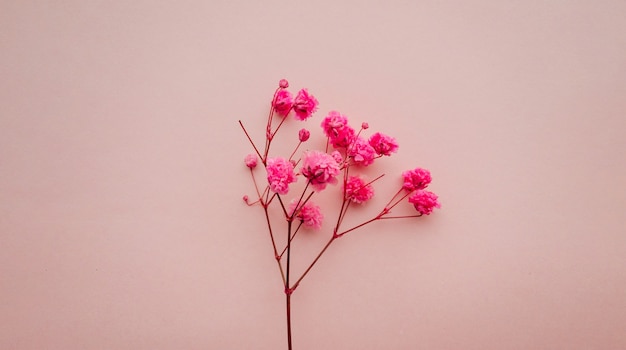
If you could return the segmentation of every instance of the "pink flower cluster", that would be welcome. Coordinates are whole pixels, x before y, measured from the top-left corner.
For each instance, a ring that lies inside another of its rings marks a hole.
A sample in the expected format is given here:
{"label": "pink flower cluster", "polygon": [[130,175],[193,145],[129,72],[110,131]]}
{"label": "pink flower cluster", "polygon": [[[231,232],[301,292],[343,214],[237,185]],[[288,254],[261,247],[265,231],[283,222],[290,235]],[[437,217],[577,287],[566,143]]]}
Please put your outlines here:
{"label": "pink flower cluster", "polygon": [[359,136],[352,144],[348,149],[347,154],[353,159],[354,163],[359,165],[366,166],[370,165],[373,163],[376,156],[376,152],[374,148],[365,140]]}
{"label": "pink flower cluster", "polygon": [[[382,133],[378,132],[374,134],[367,140],[359,136],[361,132],[357,132],[348,124],[348,120],[346,116],[336,111],[331,111],[323,120],[321,124],[323,130],[328,139],[329,143],[336,149],[343,149],[356,165],[367,166],[372,164],[376,158],[383,156],[388,156],[397,151],[398,145],[395,139]],[[369,128],[369,123],[363,122],[361,126],[362,131]]]}
{"label": "pink flower cluster", "polygon": [[429,171],[421,168],[414,168],[416,169],[406,171],[402,174],[404,182],[402,188],[412,193],[409,198],[409,202],[414,205],[415,209],[422,215],[430,215],[435,208],[440,208],[440,204],[438,202],[438,196],[432,192],[424,190],[430,183],[432,179]]}
{"label": "pink flower cluster", "polygon": [[[335,149],[331,154],[316,150],[305,151],[301,159],[302,164],[299,173],[306,178],[315,191],[323,191],[328,184],[337,184],[337,177],[341,171],[353,165],[368,166],[374,163],[375,159],[397,152],[399,146],[394,138],[377,131],[367,139],[361,136],[362,131],[369,129],[369,123],[363,122],[358,132],[349,125],[347,117],[337,111],[330,111],[321,123],[322,129],[329,142]],[[286,116],[293,110],[296,119],[303,121],[311,117],[318,108],[318,100],[305,89],[299,90],[295,99],[288,90],[289,84],[285,79],[280,81],[271,106],[278,115]],[[432,179],[429,171],[422,168],[416,168],[402,173],[403,183],[402,188],[408,192],[409,200],[420,214],[427,215],[440,206],[437,195],[424,189],[429,185]],[[288,193],[290,184],[297,179],[294,170],[295,161],[291,161],[291,156],[289,160],[282,158],[268,158],[266,166],[268,183],[271,191],[283,195]],[[345,199],[355,203],[363,203],[371,199],[374,193],[371,184],[366,184],[361,177],[352,175],[344,179],[343,191]],[[257,164],[257,155],[251,154],[245,158],[245,164],[252,170]],[[298,134],[299,142],[306,142],[310,137],[310,132],[303,127]],[[300,211],[304,213],[312,210],[312,206],[304,207]]]}
{"label": "pink flower cluster", "polygon": [[[296,199],[292,200],[288,209],[288,214],[292,216],[301,220],[304,226],[316,229],[319,229],[322,225],[323,219],[324,217],[319,206],[316,205],[309,201],[297,208],[299,201]],[[294,216],[294,210],[297,211]]]}
{"label": "pink flower cluster", "polygon": [[383,134],[379,132],[373,134],[369,139],[369,145],[371,145],[377,154],[382,155],[389,156],[393,153],[397,152],[398,145],[394,138]]}
{"label": "pink flower cluster", "polygon": [[298,93],[294,101],[293,109],[296,115],[296,118],[303,121],[311,117],[313,113],[317,110],[318,102],[316,98],[308,93],[307,89],[301,89]]}
{"label": "pink flower cluster", "polygon": [[434,208],[440,208],[440,204],[438,202],[438,196],[432,192],[425,190],[416,190],[409,198],[409,203],[412,203],[418,212],[423,215],[427,215],[431,214]]}
{"label": "pink flower cluster", "polygon": [[335,151],[332,152],[331,155],[336,162],[340,165],[344,162],[343,156],[342,156],[340,152],[335,150]]}
{"label": "pink flower cluster", "polygon": [[293,104],[293,98],[291,94],[288,90],[282,89],[277,92],[272,104],[274,109],[278,114],[282,116],[286,116],[292,108]]}
{"label": "pink flower cluster", "polygon": [[292,109],[294,111],[296,119],[304,121],[310,117],[317,110],[318,102],[314,96],[308,93],[307,89],[300,90],[294,99],[291,93],[286,89],[289,85],[287,81],[283,79],[279,84],[280,88],[275,95],[272,104],[273,109],[281,116],[287,116]]}
{"label": "pink flower cluster", "polygon": [[278,157],[276,158],[268,158],[266,167],[267,173],[267,177],[270,189],[276,193],[283,195],[287,194],[289,190],[289,184],[296,181],[293,164],[289,161],[283,158]]}
{"label": "pink flower cluster", "polygon": [[341,172],[338,164],[334,157],[326,153],[316,150],[306,151],[303,157],[301,171],[300,171],[303,176],[308,179],[310,183],[316,191],[320,191],[324,189],[328,183],[333,184],[337,182],[336,176]]}
{"label": "pink flower cluster", "polygon": [[348,125],[348,118],[336,111],[331,111],[324,119],[321,125],[325,134],[329,139],[330,143],[336,148],[348,148],[353,142],[356,136],[353,128]]}
{"label": "pink flower cluster", "polygon": [[404,181],[403,188],[409,191],[418,190],[426,188],[430,183],[432,179],[430,172],[426,169],[420,168],[416,168],[412,170],[404,171],[402,174]]}
{"label": "pink flower cluster", "polygon": [[345,186],[345,198],[357,204],[361,204],[367,201],[373,197],[374,191],[371,184],[366,184],[362,178],[358,176],[350,176],[347,180]]}
{"label": "pink flower cluster", "polygon": [[[246,156],[243,161],[250,170],[257,198],[251,202],[247,195],[242,197],[248,206],[259,205],[264,211],[274,255],[281,274],[286,299],[288,346],[291,350],[291,296],[306,275],[335,240],[372,222],[384,219],[403,219],[429,215],[440,206],[437,194],[426,190],[433,178],[428,170],[420,168],[404,171],[402,175],[402,184],[381,209],[368,219],[354,223],[353,219],[343,220],[349,215],[358,214],[359,210],[347,210],[352,206],[372,202],[374,195],[373,183],[382,178],[384,173],[370,181],[357,172],[373,164],[377,159],[397,152],[399,147],[395,138],[376,131],[368,137],[364,135],[371,126],[365,121],[356,129],[350,125],[346,116],[336,111],[330,111],[322,120],[321,127],[326,139],[324,143],[311,142],[305,145],[325,144],[325,151],[311,149],[298,153],[301,146],[312,137],[311,132],[305,128],[298,130],[298,141],[291,139],[293,149],[288,157],[271,157],[277,133],[288,120],[290,114],[302,122],[308,120],[318,108],[318,100],[305,89],[299,90],[295,98],[289,90],[289,81],[281,79],[273,97],[266,125],[264,145],[257,145],[240,120],[239,123],[255,152]],[[330,184],[337,184],[339,178],[343,182],[340,190],[338,211],[326,244],[312,260],[309,266],[300,271],[300,266],[293,265],[293,241],[302,226],[306,228],[321,229],[324,218],[321,208],[312,201]],[[396,206],[407,200],[418,211],[408,215],[391,213]],[[286,235],[280,235],[272,228],[280,226],[273,223],[277,213],[285,214],[279,219],[287,221]],[[260,187],[255,174],[255,168],[260,164],[266,169],[267,183]],[[291,186],[299,177],[306,179],[306,185]],[[283,117],[274,119],[275,114]],[[286,202],[288,194],[292,199]],[[299,164],[299,170],[293,169]]]}

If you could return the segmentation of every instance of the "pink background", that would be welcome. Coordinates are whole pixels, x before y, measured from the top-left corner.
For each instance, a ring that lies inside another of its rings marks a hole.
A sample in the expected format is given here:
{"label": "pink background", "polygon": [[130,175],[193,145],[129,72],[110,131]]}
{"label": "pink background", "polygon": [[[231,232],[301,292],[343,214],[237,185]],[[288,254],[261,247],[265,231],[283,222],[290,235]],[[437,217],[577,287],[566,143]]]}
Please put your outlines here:
{"label": "pink background", "polygon": [[[259,208],[246,208],[240,197],[253,192],[242,158],[251,150],[236,122],[241,118],[259,141],[269,100],[279,78],[288,78],[294,90],[306,86],[320,101],[320,112],[307,126],[315,130],[324,114],[333,108],[397,138],[401,152],[377,164],[371,173],[388,173],[377,189],[381,200],[398,185],[400,171],[417,166],[430,168],[434,178],[431,188],[441,196],[442,210],[424,220],[388,222],[372,225],[335,243],[294,295],[294,340],[296,349],[626,349],[626,161],[626,3],[622,1],[307,1],[4,1],[0,2],[0,349],[285,349],[284,297]],[[328,231],[304,234],[296,247],[297,267],[328,238]],[[302,126],[291,120],[284,135]]]}

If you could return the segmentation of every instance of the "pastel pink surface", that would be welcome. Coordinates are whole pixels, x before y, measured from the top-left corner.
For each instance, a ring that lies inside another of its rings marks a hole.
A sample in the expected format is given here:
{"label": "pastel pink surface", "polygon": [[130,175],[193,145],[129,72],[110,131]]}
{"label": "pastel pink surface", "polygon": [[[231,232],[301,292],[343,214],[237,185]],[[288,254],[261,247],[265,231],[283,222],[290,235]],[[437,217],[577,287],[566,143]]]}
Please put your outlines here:
{"label": "pastel pink surface", "polygon": [[[320,121],[331,110],[341,111],[356,125],[367,121],[371,130],[395,137],[400,147],[380,168],[387,174],[376,191],[380,194],[401,183],[400,172],[420,166],[429,169],[443,208],[424,220],[369,226],[335,244],[293,295],[295,349],[626,349],[626,239],[623,216],[626,206],[626,101],[626,26],[624,1],[531,2],[473,1],[373,2],[191,1],[177,2],[125,1],[3,2],[0,8],[0,349],[285,349],[284,297],[261,211],[246,207],[240,198],[253,192],[243,159],[251,150],[236,121],[241,118],[259,141],[268,107],[279,78],[289,78],[291,92],[305,88],[319,100],[319,111],[306,123],[312,138],[321,136]],[[298,241],[304,259],[294,261],[297,269],[307,265],[304,258],[318,249],[326,230]],[[294,120],[286,128],[296,141],[302,122]]]}

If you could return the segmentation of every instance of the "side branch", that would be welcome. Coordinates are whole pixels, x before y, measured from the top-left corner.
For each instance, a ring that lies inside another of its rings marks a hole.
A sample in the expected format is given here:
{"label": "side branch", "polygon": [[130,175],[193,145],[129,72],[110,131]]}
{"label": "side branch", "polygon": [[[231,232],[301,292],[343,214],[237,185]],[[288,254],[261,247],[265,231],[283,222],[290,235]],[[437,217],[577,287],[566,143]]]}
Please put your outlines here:
{"label": "side branch", "polygon": [[249,141],[253,147],[256,153],[264,164],[265,164],[265,160],[261,155],[261,154],[252,140],[249,134],[245,128],[241,120],[238,121],[238,122],[245,134]]}

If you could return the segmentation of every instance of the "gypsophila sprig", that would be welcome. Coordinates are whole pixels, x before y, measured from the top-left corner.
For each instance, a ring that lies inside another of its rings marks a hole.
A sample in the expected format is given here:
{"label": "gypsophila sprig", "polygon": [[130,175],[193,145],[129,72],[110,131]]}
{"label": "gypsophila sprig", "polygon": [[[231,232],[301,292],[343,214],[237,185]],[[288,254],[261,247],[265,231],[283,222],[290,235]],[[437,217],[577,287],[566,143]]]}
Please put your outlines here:
{"label": "gypsophila sprig", "polygon": [[[432,181],[430,171],[419,167],[405,171],[398,176],[398,189],[375,215],[352,227],[344,227],[344,220],[351,205],[370,205],[375,194],[374,185],[384,174],[369,179],[358,171],[377,163],[382,156],[388,157],[399,150],[396,139],[380,132],[374,132],[368,137],[362,134],[371,127],[366,121],[362,121],[359,129],[351,128],[347,116],[332,109],[321,121],[320,125],[325,138],[326,149],[309,149],[299,152],[301,145],[309,140],[311,133],[308,128],[301,128],[296,137],[285,137],[285,142],[291,142],[293,150],[290,155],[271,155],[272,146],[282,125],[292,118],[296,122],[307,122],[318,109],[318,99],[306,89],[300,89],[294,99],[287,80],[281,79],[271,101],[265,132],[264,147],[258,147],[240,120],[239,124],[255,152],[244,157],[244,163],[250,172],[255,191],[254,198],[244,194],[243,198],[247,206],[259,206],[264,212],[274,256],[281,278],[286,300],[287,336],[288,349],[293,350],[291,311],[291,298],[296,289],[327,250],[336,240],[365,226],[381,220],[415,218],[430,214],[440,206],[437,195],[426,189]],[[305,270],[294,271],[291,262],[292,242],[300,231],[324,231],[323,220],[329,217],[334,218],[332,227],[326,234],[329,239]],[[336,191],[334,196],[340,205],[336,213],[325,213],[323,208],[313,200],[322,191]],[[393,209],[401,203],[414,206],[415,214],[393,215]],[[275,205],[285,219],[274,223],[269,209]],[[259,168],[264,168],[264,181],[257,180]],[[282,224],[286,232],[280,234],[274,229]],[[291,188],[299,180],[305,183]]]}

